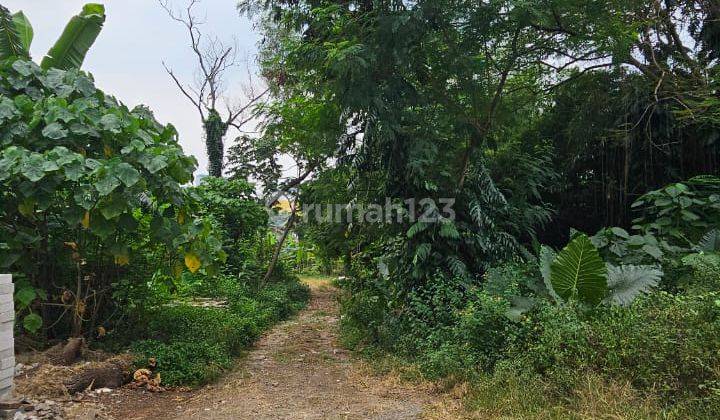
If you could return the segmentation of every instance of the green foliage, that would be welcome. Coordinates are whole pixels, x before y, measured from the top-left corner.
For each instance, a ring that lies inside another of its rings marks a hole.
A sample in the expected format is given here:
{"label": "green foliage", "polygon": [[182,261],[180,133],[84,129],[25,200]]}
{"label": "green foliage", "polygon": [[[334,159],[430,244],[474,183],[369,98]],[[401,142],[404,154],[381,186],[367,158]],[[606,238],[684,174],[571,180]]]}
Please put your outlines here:
{"label": "green foliage", "polygon": [[607,285],[609,293],[606,300],[614,304],[624,306],[628,306],[639,296],[650,291],[658,285],[663,275],[662,270],[651,266],[627,266],[623,265],[617,266],[608,263],[607,268],[608,272]]}
{"label": "green foliage", "polygon": [[32,26],[26,16],[21,11],[13,14],[13,22],[17,31],[20,41],[25,51],[30,51],[30,47],[32,43],[34,36],[34,32]]}
{"label": "green foliage", "polygon": [[[177,142],[177,133],[173,127],[160,125],[145,107],[129,109],[113,98],[96,89],[91,77],[77,70],[44,70],[29,61],[16,60],[4,63],[0,69],[0,91],[4,94],[0,111],[0,231],[3,237],[0,249],[0,267],[23,276],[31,287],[45,291],[51,300],[60,300],[57,287],[72,294],[71,302],[58,302],[60,311],[43,311],[47,317],[61,317],[63,305],[74,304],[119,281],[139,279],[142,285],[146,279],[127,275],[134,270],[146,277],[159,270],[170,276],[189,254],[195,256],[202,270],[212,271],[224,258],[222,247],[208,222],[196,217],[194,201],[182,186],[191,180],[196,163],[194,158],[186,156]],[[82,313],[73,314],[75,334],[82,328]],[[61,336],[67,323],[52,321]],[[159,263],[149,268],[144,262],[155,258]],[[151,249],[156,253],[149,259],[145,251]],[[82,294],[74,296],[79,287]]]}
{"label": "green foliage", "polygon": [[25,330],[33,334],[38,333],[43,324],[43,320],[41,316],[33,311],[34,304],[38,298],[47,299],[47,292],[43,289],[34,287],[24,278],[14,280],[15,287],[14,302],[15,303],[16,319],[22,317],[22,325]]}
{"label": "green foliage", "polygon": [[[534,290],[536,294],[542,295],[544,291],[551,296],[555,302],[560,302],[574,300],[593,305],[598,303],[602,300],[607,303],[622,305],[627,305],[640,295],[649,291],[658,285],[663,275],[663,271],[654,266],[628,265],[615,266],[611,263],[605,263],[599,256],[597,249],[587,236],[580,234],[557,255],[551,248],[543,245],[540,249],[539,267],[543,278],[546,291]],[[566,284],[574,285],[579,279],[583,279],[583,286],[594,294],[592,298],[584,297],[578,291],[574,293],[566,291],[562,293],[556,292],[556,287],[567,287]],[[582,264],[583,258],[592,262]],[[608,228],[605,232],[611,232]]]}
{"label": "green foliage", "polygon": [[256,340],[263,331],[275,323],[288,317],[304,306],[309,298],[308,288],[294,280],[281,283],[275,283],[258,292],[253,292],[228,278],[224,289],[216,289],[227,302],[227,308],[210,308],[181,303],[156,307],[134,315],[134,321],[115,333],[115,345],[121,345],[132,340],[131,351],[137,356],[136,365],[146,367],[148,358],[155,357],[164,383],[171,386],[188,385],[197,386],[212,381],[232,365],[233,359]]}
{"label": "green foliage", "polygon": [[578,235],[560,252],[550,266],[550,282],[555,292],[566,301],[575,299],[590,304],[598,304],[603,298],[607,289],[607,269],[597,250],[586,235]]}
{"label": "green foliage", "polygon": [[682,268],[681,272],[680,287],[692,294],[716,291],[720,289],[720,255],[716,253],[701,253],[697,254],[691,254],[682,258],[681,263]]}
{"label": "green foliage", "polygon": [[681,251],[681,248],[670,245],[666,240],[659,240],[653,233],[635,234],[631,235],[621,227],[603,228],[595,235],[590,239],[608,261],[629,264],[657,263],[661,262],[667,254],[673,254]]}
{"label": "green foliage", "polygon": [[204,123],[206,147],[209,161],[209,166],[208,170],[210,176],[220,178],[222,174],[224,163],[224,148],[223,139],[228,129],[228,125],[222,120],[219,114],[215,109],[211,109]]}
{"label": "green foliage", "polygon": [[198,386],[218,378],[220,374],[232,366],[233,361],[221,345],[206,341],[184,341],[165,343],[154,340],[145,340],[133,344],[132,351],[139,356],[136,361],[137,366],[146,366],[149,358],[155,358],[163,383],[169,386],[179,386],[183,385]]}
{"label": "green foliage", "polygon": [[[27,29],[23,31],[25,19],[22,18],[20,14],[12,15],[6,7],[0,5],[0,60],[4,60],[12,57],[25,58],[29,56],[29,48],[25,47],[24,39],[27,39],[28,34]],[[25,33],[25,37],[21,37],[21,33]]]}
{"label": "green foliage", "polygon": [[[547,374],[591,370],[611,377],[629,381],[641,389],[654,390],[672,398],[692,396],[714,398],[718,377],[711,367],[717,362],[717,354],[713,349],[717,344],[718,315],[717,296],[713,293],[692,297],[677,297],[661,293],[639,300],[628,308],[615,306],[584,319],[572,308],[547,306],[535,313],[525,323],[528,332],[511,354],[516,361],[522,360],[518,368]],[[566,380],[572,381],[572,377],[565,377]]]}
{"label": "green foliage", "polygon": [[[101,31],[105,20],[105,9],[103,5],[91,3],[85,5],[80,14],[71,18],[60,37],[41,62],[41,67],[46,70],[54,68],[64,70],[77,69],[81,67],[86,55]],[[0,10],[0,60],[13,59],[30,59],[29,53],[34,34],[31,24],[22,12],[18,12],[13,15],[3,6]]]}
{"label": "green foliage", "polygon": [[677,183],[669,185],[659,190],[648,192],[633,203],[633,207],[641,211],[641,216],[634,220],[640,230],[667,238],[680,246],[691,247],[711,228],[720,224],[720,179],[712,176],[693,177],[685,183]]}
{"label": "green foliage", "polygon": [[700,251],[709,252],[720,252],[720,229],[713,229],[705,234],[698,243],[697,247]]}
{"label": "green foliage", "polygon": [[42,60],[41,65],[42,69],[49,69],[54,68],[66,70],[73,69],[77,69],[81,67],[87,53],[97,38],[102,29],[105,19],[105,9],[103,5],[91,3],[84,6],[80,14],[71,18],[60,37]]}
{"label": "green foliage", "polygon": [[[680,260],[717,224],[717,178],[695,176],[718,172],[720,118],[717,109],[716,14],[712,7],[689,7],[685,2],[594,1],[589,4],[568,1],[508,2],[433,1],[405,2],[257,1],[241,1],[241,9],[259,18],[265,37],[260,63],[277,99],[265,111],[270,120],[263,135],[266,145],[325,163],[301,193],[304,202],[372,204],[453,197],[455,218],[434,223],[401,221],[379,227],[366,224],[312,222],[302,226],[303,237],[333,259],[343,259],[350,278],[345,279],[342,327],[346,341],[355,346],[377,346],[417,362],[427,375],[471,377],[478,371],[506,370],[546,385],[562,399],[578,386],[576,378],[589,371],[609,382],[631,380],[637,388],[651,393],[655,382],[663,394],[678,399],[714,398],[712,370],[716,356],[707,351],[715,342],[714,319],[707,302],[698,302],[705,264]],[[682,367],[671,366],[670,342],[681,342],[686,333],[691,337],[678,354],[695,360]],[[420,204],[412,216],[439,214],[433,204]],[[631,231],[631,203],[639,196],[635,209],[642,213]],[[571,227],[598,234],[591,238],[567,234]],[[671,302],[655,287],[682,293]],[[567,247],[556,254],[540,242]],[[635,361],[656,346],[659,354]],[[540,271],[529,249],[539,250]],[[710,238],[699,245],[707,249],[715,242]],[[660,265],[668,274],[662,284]]]}

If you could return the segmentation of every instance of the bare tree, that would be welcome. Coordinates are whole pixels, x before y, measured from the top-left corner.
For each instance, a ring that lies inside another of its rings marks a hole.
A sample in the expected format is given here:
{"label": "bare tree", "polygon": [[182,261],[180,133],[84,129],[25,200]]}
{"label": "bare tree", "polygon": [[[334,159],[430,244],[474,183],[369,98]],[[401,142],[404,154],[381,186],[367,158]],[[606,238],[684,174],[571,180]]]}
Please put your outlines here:
{"label": "bare tree", "polygon": [[245,62],[249,81],[242,87],[242,100],[231,100],[226,95],[226,78],[229,70],[238,68],[237,46],[227,44],[218,38],[204,35],[200,28],[205,22],[197,16],[194,10],[201,0],[189,0],[186,7],[181,9],[173,9],[170,0],[157,0],[172,19],[184,26],[190,39],[190,46],[197,62],[195,80],[190,83],[183,83],[175,72],[163,61],[164,67],[180,91],[197,109],[203,125],[209,162],[209,176],[222,177],[224,157],[224,139],[230,127],[240,130],[254,118],[250,111],[270,92],[268,87],[257,89],[247,58]]}

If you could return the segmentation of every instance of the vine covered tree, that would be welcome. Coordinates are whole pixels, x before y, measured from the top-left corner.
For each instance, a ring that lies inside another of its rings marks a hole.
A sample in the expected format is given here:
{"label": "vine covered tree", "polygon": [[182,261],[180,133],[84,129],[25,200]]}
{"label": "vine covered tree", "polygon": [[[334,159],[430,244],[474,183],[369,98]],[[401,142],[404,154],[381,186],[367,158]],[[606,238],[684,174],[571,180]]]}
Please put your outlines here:
{"label": "vine covered tree", "polygon": [[[250,73],[247,85],[244,89],[244,101],[237,104],[225,97],[227,72],[238,65],[235,46],[227,45],[217,37],[210,37],[203,34],[200,29],[203,23],[195,14],[194,8],[199,4],[200,0],[190,0],[185,8],[179,11],[173,10],[170,0],[159,0],[160,5],[165,9],[170,17],[184,26],[190,39],[190,47],[197,62],[196,81],[189,86],[180,81],[176,74],[166,65],[166,70],[183,95],[190,101],[197,110],[200,117],[204,133],[209,164],[208,168],[209,176],[222,177],[225,164],[225,137],[230,127],[240,131],[254,118],[250,111],[268,94],[267,88],[257,91]],[[225,116],[221,116],[220,107],[225,107]]]}

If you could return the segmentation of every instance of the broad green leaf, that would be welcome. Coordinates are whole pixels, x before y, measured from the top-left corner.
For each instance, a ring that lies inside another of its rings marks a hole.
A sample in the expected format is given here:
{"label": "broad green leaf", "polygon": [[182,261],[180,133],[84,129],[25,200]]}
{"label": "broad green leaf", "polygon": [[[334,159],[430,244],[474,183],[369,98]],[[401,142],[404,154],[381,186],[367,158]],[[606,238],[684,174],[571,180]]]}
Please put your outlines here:
{"label": "broad green leaf", "polygon": [[18,114],[18,110],[16,108],[14,101],[6,97],[2,97],[0,100],[0,123],[7,119],[11,118]]}
{"label": "broad green leaf", "polygon": [[23,318],[23,327],[31,333],[35,333],[39,331],[43,324],[42,318],[38,314],[32,313]]}
{"label": "broad green leaf", "polygon": [[43,165],[45,161],[42,155],[34,154],[29,157],[25,163],[22,168],[23,175],[33,182],[38,182],[45,176],[45,172],[43,170]]}
{"label": "broad green leaf", "polygon": [[15,293],[15,300],[21,308],[29,306],[37,297],[37,293],[33,287],[23,287]]}
{"label": "broad green leaf", "polygon": [[41,62],[41,67],[45,69],[54,68],[62,69],[66,70],[81,67],[87,53],[96,40],[102,29],[105,19],[105,10],[103,5],[99,4],[86,4],[79,15],[73,17],[68,24],[60,37]]}
{"label": "broad green leaf", "polygon": [[545,287],[552,298],[557,302],[561,301],[560,297],[554,292],[551,281],[551,263],[555,260],[557,253],[553,249],[545,245],[540,246],[539,259],[540,270],[543,280]]}
{"label": "broad green leaf", "polygon": [[647,244],[642,247],[643,251],[650,255],[654,258],[658,260],[662,258],[663,254],[662,250],[656,245],[648,244]]}
{"label": "broad green leaf", "polygon": [[645,244],[645,241],[643,237],[639,235],[631,235],[627,243],[631,246],[641,246]]}
{"label": "broad green leaf", "polygon": [[21,57],[28,58],[28,50],[23,47],[23,43],[12,15],[6,7],[0,4],[0,60],[3,60],[14,57]]}
{"label": "broad green leaf", "polygon": [[577,299],[582,302],[590,304],[597,304],[604,298],[607,291],[607,269],[597,250],[586,235],[580,234],[575,237],[557,256],[551,265],[551,283],[555,292],[566,301],[573,299]]}
{"label": "broad green leaf", "polygon": [[103,129],[111,132],[118,133],[121,131],[122,125],[121,121],[116,115],[112,114],[108,114],[101,117],[100,124]]}
{"label": "broad green leaf", "polygon": [[81,223],[83,219],[85,214],[85,210],[77,206],[72,205],[74,206],[70,206],[63,210],[62,217],[65,222],[72,227],[74,227]]}
{"label": "broad green leaf", "polygon": [[608,272],[608,284],[609,294],[607,301],[614,304],[622,306],[628,306],[640,295],[649,291],[658,285],[663,275],[662,270],[652,266],[645,266],[623,265],[618,267],[608,264],[607,268]]}
{"label": "broad green leaf", "polygon": [[34,216],[35,210],[35,206],[36,202],[30,199],[26,199],[19,204],[18,205],[18,210],[20,214],[27,218],[32,219]]}
{"label": "broad green leaf", "polygon": [[124,184],[128,187],[132,187],[134,185],[139,181],[140,177],[140,173],[134,167],[127,163],[123,162],[114,167],[112,173]]}
{"label": "broad green leaf", "polygon": [[95,184],[95,187],[102,198],[112,193],[121,183],[119,179],[112,174],[106,173],[103,177],[102,175]]}
{"label": "broad green leaf", "polygon": [[43,162],[42,168],[44,172],[51,172],[55,171],[59,169],[59,167],[55,161],[49,160],[47,160]]}
{"label": "broad green leaf", "polygon": [[168,165],[166,158],[162,156],[156,156],[151,159],[148,159],[141,162],[150,173],[154,174],[163,169],[167,167]]}
{"label": "broad green leaf", "polygon": [[63,166],[64,171],[65,175],[69,180],[74,181],[78,181],[83,175],[85,170],[85,166],[80,162],[73,162]]}
{"label": "broad green leaf", "polygon": [[25,51],[29,53],[32,42],[34,34],[32,26],[27,18],[22,11],[13,14],[13,21],[15,25],[17,33]]}
{"label": "broad green leaf", "polygon": [[109,220],[113,219],[124,213],[127,207],[127,202],[124,197],[120,194],[115,194],[110,196],[106,199],[100,203],[100,211],[105,218]]}
{"label": "broad green leaf", "polygon": [[630,236],[627,231],[619,227],[612,227],[611,230],[615,235],[624,239],[629,239]]}
{"label": "broad green leaf", "polygon": [[106,239],[107,238],[116,231],[116,225],[114,221],[109,221],[103,217],[92,217],[90,220],[90,231],[97,236],[102,239]]}
{"label": "broad green leaf", "polygon": [[42,130],[42,135],[45,137],[56,140],[66,137],[68,133],[61,124],[55,122],[48,125]]}

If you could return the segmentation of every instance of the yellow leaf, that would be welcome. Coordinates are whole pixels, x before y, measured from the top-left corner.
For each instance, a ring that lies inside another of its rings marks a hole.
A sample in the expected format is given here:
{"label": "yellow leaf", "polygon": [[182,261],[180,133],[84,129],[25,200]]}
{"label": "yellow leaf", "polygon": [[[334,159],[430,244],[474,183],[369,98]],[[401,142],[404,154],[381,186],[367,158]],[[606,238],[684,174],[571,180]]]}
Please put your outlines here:
{"label": "yellow leaf", "polygon": [[86,212],[81,222],[83,227],[86,229],[89,229],[90,225],[90,216],[89,212],[86,211]]}
{"label": "yellow leaf", "polygon": [[117,255],[119,256],[115,256],[115,264],[120,266],[124,266],[129,264],[130,260],[129,255]]}
{"label": "yellow leaf", "polygon": [[184,211],[181,211],[178,213],[177,220],[180,225],[183,225],[185,222],[185,213]]}
{"label": "yellow leaf", "polygon": [[196,273],[199,269],[201,265],[201,262],[199,258],[196,254],[192,253],[187,253],[189,254],[185,254],[185,259],[184,257],[185,264],[189,270],[193,273]]}
{"label": "yellow leaf", "polygon": [[24,201],[18,205],[18,210],[20,214],[27,218],[32,218],[34,214],[34,204],[31,200],[26,200]]}
{"label": "yellow leaf", "polygon": [[113,153],[111,148],[107,145],[104,145],[104,154],[106,158],[110,158],[111,157]]}

